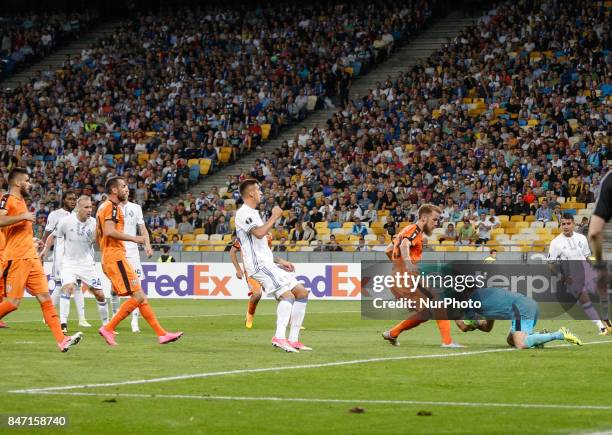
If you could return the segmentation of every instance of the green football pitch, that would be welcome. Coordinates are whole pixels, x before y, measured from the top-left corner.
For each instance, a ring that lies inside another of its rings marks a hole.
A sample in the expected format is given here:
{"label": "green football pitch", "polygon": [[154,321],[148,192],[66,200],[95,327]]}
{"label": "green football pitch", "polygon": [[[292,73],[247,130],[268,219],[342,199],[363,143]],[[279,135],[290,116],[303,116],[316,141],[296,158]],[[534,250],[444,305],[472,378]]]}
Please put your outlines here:
{"label": "green football pitch", "polygon": [[[360,320],[359,302],[310,302],[301,339],[315,351],[290,354],[271,348],[270,342],[275,322],[275,302],[262,301],[252,331],[244,328],[245,301],[154,300],[150,301],[164,327],[186,332],[182,340],[165,346],[158,345],[155,336],[141,319],[142,334],[130,333],[128,319],[118,328],[118,347],[108,347],[94,328],[84,330],[84,340],[66,354],[59,352],[48,329],[41,322],[37,303],[26,299],[19,310],[5,319],[11,329],[0,330],[2,374],[0,382],[0,433],[38,433],[41,429],[7,429],[8,416],[35,415],[67,415],[67,428],[44,429],[44,433],[337,433],[588,433],[612,430],[612,378],[608,359],[612,353],[612,338],[598,336],[589,321],[564,322],[586,342],[582,348],[555,342],[540,350],[510,350],[505,344],[508,323],[499,322],[491,333],[473,332],[465,334],[453,329],[454,339],[468,347],[464,349],[441,349],[435,323],[425,324],[401,336],[401,347],[391,347],[379,335],[394,322]],[[553,330],[563,325],[559,320],[544,320],[537,327]],[[88,320],[93,324],[97,316],[92,300],[87,301]],[[75,330],[76,321],[68,325]]]}

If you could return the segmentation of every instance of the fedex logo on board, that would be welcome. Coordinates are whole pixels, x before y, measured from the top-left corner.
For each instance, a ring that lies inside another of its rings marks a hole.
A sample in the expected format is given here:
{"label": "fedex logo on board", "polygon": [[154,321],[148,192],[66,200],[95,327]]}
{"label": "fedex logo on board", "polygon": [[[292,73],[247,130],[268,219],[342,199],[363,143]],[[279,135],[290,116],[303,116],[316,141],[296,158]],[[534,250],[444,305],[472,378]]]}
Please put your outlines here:
{"label": "fedex logo on board", "polygon": [[227,286],[232,276],[222,276],[210,273],[210,266],[206,264],[186,265],[186,274],[180,273],[171,275],[167,274],[157,274],[158,265],[152,264],[144,264],[143,269],[144,277],[141,282],[141,286],[147,295],[151,290],[151,286],[154,291],[161,296],[169,296],[173,294],[180,297],[191,296],[208,296],[231,297],[231,293]]}
{"label": "fedex logo on board", "polygon": [[312,296],[319,298],[326,297],[359,297],[361,290],[361,282],[360,277],[348,274],[348,265],[338,264],[326,265],[324,271],[324,275],[316,275],[309,277],[302,275],[296,276],[296,279],[302,282],[304,286],[311,291]]}

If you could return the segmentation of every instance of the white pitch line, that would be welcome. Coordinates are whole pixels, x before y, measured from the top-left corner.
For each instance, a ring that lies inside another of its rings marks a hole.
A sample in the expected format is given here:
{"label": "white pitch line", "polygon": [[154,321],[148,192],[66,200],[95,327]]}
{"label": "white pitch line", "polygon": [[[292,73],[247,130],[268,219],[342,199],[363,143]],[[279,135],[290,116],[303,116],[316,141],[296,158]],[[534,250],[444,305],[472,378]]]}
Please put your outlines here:
{"label": "white pitch line", "polygon": [[[156,316],[159,319],[182,318],[191,318],[212,317],[216,317],[237,316],[244,317],[245,313],[217,313],[215,314],[185,315]],[[308,315],[340,314],[351,313],[361,313],[361,310],[348,310],[344,311],[316,312],[308,312]],[[18,320],[12,321],[9,319],[7,323],[9,324],[18,323],[42,323],[42,317],[35,320]],[[257,313],[257,317],[266,316],[277,316],[276,312],[269,313]]]}
{"label": "white pitch line", "polygon": [[[501,348],[476,351],[467,351],[437,354],[430,354],[414,355],[391,357],[383,357],[313,364],[271,367],[252,369],[246,369],[190,374],[156,378],[95,384],[86,384],[15,390],[9,391],[9,393],[24,394],[37,394],[52,391],[60,391],[80,389],[109,387],[131,385],[135,385],[183,380],[255,373],[317,368],[332,367],[390,361],[396,361],[420,359],[449,358],[482,354],[514,351],[514,348]],[[601,344],[612,344],[612,340],[583,343],[586,345]],[[568,344],[556,345],[550,346],[548,348],[572,346]]]}
{"label": "white pitch line", "polygon": [[587,410],[593,410],[612,411],[612,406],[596,405],[539,404],[521,403],[505,403],[487,402],[483,403],[473,402],[429,401],[399,400],[342,399],[298,398],[272,397],[215,396],[197,395],[169,394],[116,393],[67,392],[45,391],[38,394],[47,395],[80,396],[140,398],[190,399],[203,400],[230,401],[260,401],[283,402],[319,403],[342,404],[381,404],[443,406],[468,407],[486,407],[556,409]]}

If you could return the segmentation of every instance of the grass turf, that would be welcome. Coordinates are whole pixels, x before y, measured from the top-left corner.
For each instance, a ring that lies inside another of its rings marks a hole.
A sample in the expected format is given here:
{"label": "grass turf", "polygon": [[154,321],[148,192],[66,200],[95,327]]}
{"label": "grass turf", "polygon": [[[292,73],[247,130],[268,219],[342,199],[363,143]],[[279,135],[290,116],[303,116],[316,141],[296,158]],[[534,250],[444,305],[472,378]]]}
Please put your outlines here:
{"label": "grass turf", "polygon": [[[269,343],[275,323],[275,303],[262,300],[252,331],[243,327],[244,301],[152,300],[151,304],[166,329],[186,331],[183,340],[166,346],[158,346],[154,335],[141,318],[141,335],[129,332],[129,318],[120,326],[115,349],[106,345],[94,328],[85,331],[84,341],[65,355],[59,352],[48,329],[42,324],[37,303],[26,299],[19,310],[5,319],[12,328],[0,331],[3,374],[0,386],[2,416],[26,414],[61,414],[69,416],[68,429],[46,429],[46,433],[174,433],[181,431],[208,433],[265,433],[273,431],[296,433],[571,433],[612,429],[612,410],[578,409],[574,405],[612,406],[609,394],[612,380],[605,362],[612,349],[612,339],[597,336],[590,321],[569,321],[565,323],[586,342],[611,340],[607,343],[575,347],[550,347],[544,350],[506,351],[505,340],[508,324],[500,321],[491,334],[476,332],[464,334],[453,328],[454,339],[470,347],[458,350],[440,349],[437,329],[433,322],[401,335],[401,347],[392,348],[379,335],[394,322],[360,320],[358,302],[310,302],[302,338],[315,352],[291,354],[272,349]],[[229,374],[163,382],[77,389],[63,392],[95,394],[90,396],[15,394],[11,390],[146,379],[179,375],[372,359],[432,355],[445,355],[496,350],[492,352],[448,357],[387,360],[325,367]],[[537,407],[531,408],[455,405],[443,404],[367,403],[378,400],[452,402],[491,404],[538,404],[571,405],[565,409]],[[222,400],[217,396],[292,398],[313,399],[299,402],[276,400]],[[97,325],[94,303],[88,299],[87,311],[90,322]],[[560,321],[546,320],[537,325],[553,330],[562,325]],[[340,399],[347,402],[321,402],[314,399]],[[355,406],[364,409],[363,413],[350,412]],[[69,325],[74,331],[76,320]]]}

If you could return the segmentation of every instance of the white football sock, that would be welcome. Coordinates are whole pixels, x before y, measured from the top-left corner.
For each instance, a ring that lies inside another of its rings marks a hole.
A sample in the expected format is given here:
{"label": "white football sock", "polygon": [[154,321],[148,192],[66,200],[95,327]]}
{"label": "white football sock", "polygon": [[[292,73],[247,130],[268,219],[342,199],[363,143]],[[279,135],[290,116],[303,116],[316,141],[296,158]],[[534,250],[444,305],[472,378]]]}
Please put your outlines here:
{"label": "white football sock", "polygon": [[62,292],[61,290],[61,286],[56,284],[56,286],[51,296],[52,302],[54,306],[57,309],[59,305]]}
{"label": "white football sock", "polygon": [[85,320],[84,296],[82,290],[78,288],[75,288],[74,293],[74,299],[78,317],[79,321],[81,320]]}
{"label": "white football sock", "polygon": [[138,308],[136,308],[132,313],[131,325],[133,330],[135,329],[139,329],[139,322],[140,312]]}
{"label": "white football sock", "polygon": [[294,342],[298,341],[299,335],[300,330],[304,320],[308,298],[302,299],[296,299],[293,305],[291,313],[291,321],[290,319],[291,326],[289,336],[289,341]]}
{"label": "white football sock", "polygon": [[275,337],[279,339],[286,339],[286,331],[289,321],[291,314],[293,304],[287,300],[282,300],[278,303],[277,310],[277,327]]}
{"label": "white football sock", "polygon": [[66,295],[62,294],[60,300],[60,323],[62,324],[66,324],[69,316],[70,308],[70,295]]}
{"label": "white football sock", "polygon": [[102,325],[106,325],[109,321],[108,316],[108,308],[106,298],[103,302],[97,301],[97,305],[100,318],[102,322]]}
{"label": "white football sock", "polygon": [[113,293],[112,295],[111,293],[111,302],[112,314],[114,317],[118,311],[120,307],[120,299],[118,295]]}

